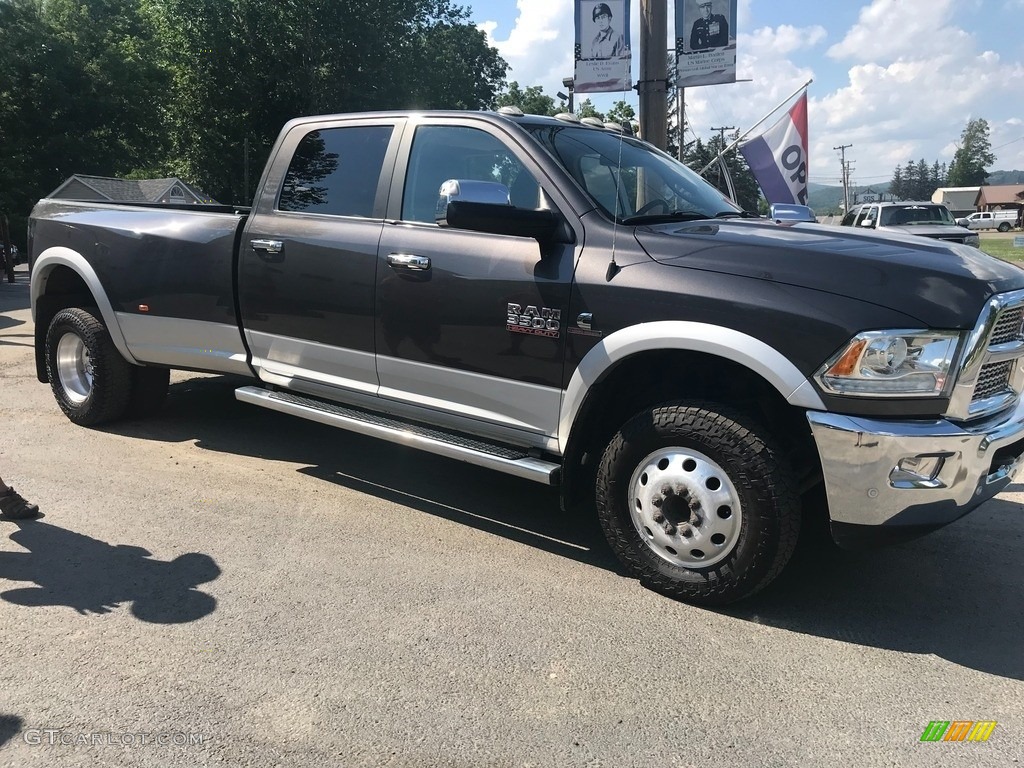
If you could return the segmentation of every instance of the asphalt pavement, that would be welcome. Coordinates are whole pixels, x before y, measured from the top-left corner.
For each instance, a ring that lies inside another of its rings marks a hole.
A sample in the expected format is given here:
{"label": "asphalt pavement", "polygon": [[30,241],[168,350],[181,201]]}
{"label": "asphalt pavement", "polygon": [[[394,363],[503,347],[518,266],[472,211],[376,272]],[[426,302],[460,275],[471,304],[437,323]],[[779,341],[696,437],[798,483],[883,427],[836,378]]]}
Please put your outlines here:
{"label": "asphalt pavement", "polygon": [[[37,521],[0,523],[0,766],[181,766],[621,767],[636,766],[1009,766],[1024,760],[1024,486],[1018,485],[943,531],[904,545],[862,554],[804,545],[780,579],[760,596],[725,610],[701,610],[652,593],[619,571],[592,518],[561,514],[553,489],[239,403],[232,396],[241,379],[176,372],[166,406],[156,417],[89,430],[71,425],[35,374],[28,277],[22,264],[14,284],[0,282],[0,476],[42,507]],[[996,722],[987,742],[920,741],[931,721]]]}

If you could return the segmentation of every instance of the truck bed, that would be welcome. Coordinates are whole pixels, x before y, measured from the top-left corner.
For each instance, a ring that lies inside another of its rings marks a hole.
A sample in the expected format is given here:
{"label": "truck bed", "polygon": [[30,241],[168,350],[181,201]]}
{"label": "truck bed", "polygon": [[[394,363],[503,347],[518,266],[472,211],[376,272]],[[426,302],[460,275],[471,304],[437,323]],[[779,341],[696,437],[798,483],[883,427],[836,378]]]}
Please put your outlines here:
{"label": "truck bed", "polygon": [[128,352],[135,362],[209,371],[248,373],[234,298],[237,244],[247,214],[229,206],[142,205],[44,199],[34,209],[29,232],[31,259],[58,256],[87,270],[102,288]]}

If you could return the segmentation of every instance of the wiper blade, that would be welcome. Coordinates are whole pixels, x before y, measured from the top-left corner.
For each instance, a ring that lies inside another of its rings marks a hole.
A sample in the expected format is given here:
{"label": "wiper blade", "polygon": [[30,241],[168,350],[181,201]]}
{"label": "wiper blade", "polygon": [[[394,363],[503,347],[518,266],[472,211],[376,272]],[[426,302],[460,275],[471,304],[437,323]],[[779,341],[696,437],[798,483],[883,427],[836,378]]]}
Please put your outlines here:
{"label": "wiper blade", "polygon": [[620,222],[624,225],[663,222],[690,221],[710,218],[706,213],[691,211],[671,211],[663,213],[636,215],[625,218]]}
{"label": "wiper blade", "polygon": [[742,211],[733,211],[727,210],[715,214],[713,218],[760,218],[760,216],[749,211],[744,210]]}

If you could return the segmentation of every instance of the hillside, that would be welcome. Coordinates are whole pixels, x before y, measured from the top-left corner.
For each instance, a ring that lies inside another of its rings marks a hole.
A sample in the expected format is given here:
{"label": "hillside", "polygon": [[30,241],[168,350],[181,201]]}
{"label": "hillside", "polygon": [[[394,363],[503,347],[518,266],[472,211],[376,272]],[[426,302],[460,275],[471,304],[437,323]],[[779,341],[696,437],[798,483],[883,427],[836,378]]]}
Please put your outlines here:
{"label": "hillside", "polygon": [[[808,205],[821,215],[840,212],[843,199],[843,190],[841,186],[832,186],[809,183]],[[851,187],[851,204],[857,202],[864,202],[888,191],[889,182],[879,184]],[[991,185],[1001,185],[1024,184],[1024,171],[1015,170],[1007,171],[991,171],[987,182]]]}

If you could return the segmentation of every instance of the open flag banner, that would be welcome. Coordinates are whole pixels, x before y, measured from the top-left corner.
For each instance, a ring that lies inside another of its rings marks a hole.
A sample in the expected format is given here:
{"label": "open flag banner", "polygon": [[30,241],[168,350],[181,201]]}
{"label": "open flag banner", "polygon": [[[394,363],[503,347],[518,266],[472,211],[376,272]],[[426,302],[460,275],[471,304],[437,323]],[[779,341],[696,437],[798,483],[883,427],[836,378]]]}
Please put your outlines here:
{"label": "open flag banner", "polygon": [[575,55],[574,92],[581,93],[628,91],[632,88],[631,74],[630,27],[630,0],[575,0]]}
{"label": "open flag banner", "polygon": [[789,111],[773,126],[759,136],[743,143],[739,147],[763,193],[769,203],[785,203],[806,205],[808,194],[808,154],[807,93],[805,89],[803,94]]}

